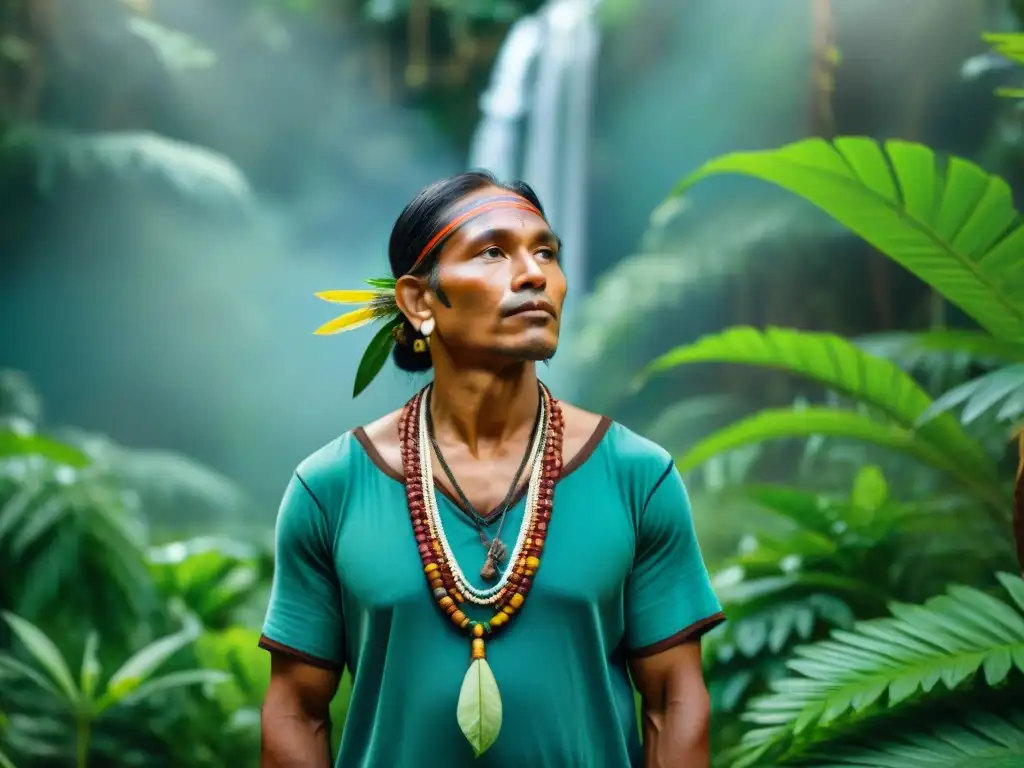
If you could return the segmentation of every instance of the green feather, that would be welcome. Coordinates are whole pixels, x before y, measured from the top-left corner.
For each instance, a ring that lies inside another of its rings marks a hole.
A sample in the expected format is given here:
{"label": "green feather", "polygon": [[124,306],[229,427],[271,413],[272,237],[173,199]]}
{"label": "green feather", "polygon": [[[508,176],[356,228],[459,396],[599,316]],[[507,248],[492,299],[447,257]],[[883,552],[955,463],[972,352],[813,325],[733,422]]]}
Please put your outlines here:
{"label": "green feather", "polygon": [[353,397],[357,397],[373,380],[378,374],[387,360],[394,343],[392,330],[401,323],[401,316],[391,320],[383,325],[374,336],[365,351],[358,366],[354,384]]}
{"label": "green feather", "polygon": [[460,728],[472,747],[476,757],[480,756],[495,743],[500,732],[502,720],[502,702],[495,678],[486,659],[476,659],[471,663],[463,681],[457,708],[457,717]]}
{"label": "green feather", "polygon": [[374,288],[385,290],[394,290],[397,282],[395,278],[389,277],[382,278],[371,278],[364,280],[367,284]]}

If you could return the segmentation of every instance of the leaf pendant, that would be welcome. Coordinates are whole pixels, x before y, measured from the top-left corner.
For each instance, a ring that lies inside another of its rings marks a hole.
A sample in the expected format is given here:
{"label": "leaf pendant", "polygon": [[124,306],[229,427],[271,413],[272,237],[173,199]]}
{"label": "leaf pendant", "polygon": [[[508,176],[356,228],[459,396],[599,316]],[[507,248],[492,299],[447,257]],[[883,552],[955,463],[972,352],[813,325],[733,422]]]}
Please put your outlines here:
{"label": "leaf pendant", "polygon": [[476,757],[480,756],[495,743],[499,734],[502,721],[502,703],[496,680],[490,667],[485,659],[475,659],[471,663],[463,681],[457,707],[457,717],[460,728],[472,747]]}

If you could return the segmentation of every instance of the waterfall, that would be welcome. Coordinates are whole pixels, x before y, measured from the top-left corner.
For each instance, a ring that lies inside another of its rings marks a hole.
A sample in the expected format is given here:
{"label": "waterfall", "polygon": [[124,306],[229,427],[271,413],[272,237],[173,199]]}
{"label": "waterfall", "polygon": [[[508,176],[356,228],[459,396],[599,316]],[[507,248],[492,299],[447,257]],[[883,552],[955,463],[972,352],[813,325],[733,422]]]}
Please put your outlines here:
{"label": "waterfall", "polygon": [[499,51],[488,89],[481,98],[482,118],[474,136],[469,159],[470,168],[486,168],[502,179],[523,179],[533,186],[544,205],[550,223],[566,243],[561,259],[572,293],[579,297],[585,289],[584,236],[591,107],[599,41],[595,12],[601,0],[550,0],[539,12],[516,21]]}

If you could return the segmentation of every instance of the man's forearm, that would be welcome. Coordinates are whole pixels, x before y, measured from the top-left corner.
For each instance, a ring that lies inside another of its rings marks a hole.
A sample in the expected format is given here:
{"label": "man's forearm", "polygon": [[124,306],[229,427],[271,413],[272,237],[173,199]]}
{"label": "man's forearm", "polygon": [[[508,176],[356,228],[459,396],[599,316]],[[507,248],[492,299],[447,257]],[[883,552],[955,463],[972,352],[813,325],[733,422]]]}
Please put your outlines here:
{"label": "man's forearm", "polygon": [[302,715],[284,714],[264,711],[261,716],[262,734],[262,742],[260,768],[331,768],[330,739],[330,722],[326,720],[314,720]]}
{"label": "man's forearm", "polygon": [[689,705],[681,701],[666,704],[663,709],[652,711],[644,710],[644,768],[708,768],[710,761],[708,739],[709,713],[706,707]]}

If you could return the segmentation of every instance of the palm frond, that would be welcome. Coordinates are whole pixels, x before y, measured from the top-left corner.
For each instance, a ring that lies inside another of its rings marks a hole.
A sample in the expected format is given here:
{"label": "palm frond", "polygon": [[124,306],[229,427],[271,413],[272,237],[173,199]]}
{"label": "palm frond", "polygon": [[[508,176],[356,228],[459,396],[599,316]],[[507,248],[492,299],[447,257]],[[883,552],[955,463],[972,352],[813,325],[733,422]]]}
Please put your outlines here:
{"label": "palm frond", "polygon": [[778,757],[806,752],[825,732],[830,736],[841,732],[844,725],[869,717],[882,706],[893,709],[928,692],[957,689],[980,674],[989,687],[1003,683],[1013,669],[1024,670],[1024,579],[1006,573],[998,576],[1011,598],[1013,605],[972,587],[956,586],[921,605],[892,604],[892,618],[860,622],[850,631],[836,631],[829,640],[797,649],[787,666],[797,675],[775,683],[771,694],[753,702],[744,717],[756,726],[743,736],[737,755],[736,768],[753,765],[770,754]]}
{"label": "palm frond", "polygon": [[[913,378],[888,361],[870,356],[846,340],[834,334],[799,331],[770,327],[763,331],[748,327],[734,327],[702,338],[691,344],[678,347],[656,359],[645,370],[640,382],[648,376],[665,372],[682,365],[698,363],[736,363],[781,369],[807,377],[874,408],[905,429],[917,428],[921,416],[932,404],[932,400]],[[925,427],[916,430],[914,438],[956,463],[962,463],[978,476],[993,477],[994,471],[991,462],[980,445],[966,434],[953,417],[931,420]]]}

